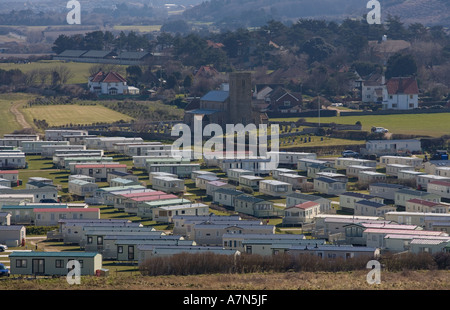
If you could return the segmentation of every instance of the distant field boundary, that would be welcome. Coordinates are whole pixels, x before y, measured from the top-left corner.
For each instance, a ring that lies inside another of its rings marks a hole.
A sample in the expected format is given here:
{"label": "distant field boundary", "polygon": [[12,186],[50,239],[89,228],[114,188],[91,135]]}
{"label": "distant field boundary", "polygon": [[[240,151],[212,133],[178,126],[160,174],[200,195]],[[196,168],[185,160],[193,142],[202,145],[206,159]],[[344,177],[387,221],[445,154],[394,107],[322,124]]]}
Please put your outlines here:
{"label": "distant field boundary", "polygon": [[366,112],[346,112],[342,111],[340,112],[340,116],[357,116],[378,115],[388,115],[409,114],[422,114],[443,113],[450,113],[450,108],[443,108],[441,109],[423,109],[401,110],[385,110]]}

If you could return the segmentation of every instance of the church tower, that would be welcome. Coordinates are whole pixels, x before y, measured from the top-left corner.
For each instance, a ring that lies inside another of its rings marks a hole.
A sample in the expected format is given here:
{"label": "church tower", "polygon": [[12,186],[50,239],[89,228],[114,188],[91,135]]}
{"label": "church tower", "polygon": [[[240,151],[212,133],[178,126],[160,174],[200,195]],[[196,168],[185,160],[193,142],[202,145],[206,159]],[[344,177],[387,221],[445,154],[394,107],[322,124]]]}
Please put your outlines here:
{"label": "church tower", "polygon": [[252,94],[251,73],[247,72],[234,72],[229,74],[229,101],[227,115],[227,124],[237,124],[242,123],[244,126],[248,124],[253,122],[252,113]]}

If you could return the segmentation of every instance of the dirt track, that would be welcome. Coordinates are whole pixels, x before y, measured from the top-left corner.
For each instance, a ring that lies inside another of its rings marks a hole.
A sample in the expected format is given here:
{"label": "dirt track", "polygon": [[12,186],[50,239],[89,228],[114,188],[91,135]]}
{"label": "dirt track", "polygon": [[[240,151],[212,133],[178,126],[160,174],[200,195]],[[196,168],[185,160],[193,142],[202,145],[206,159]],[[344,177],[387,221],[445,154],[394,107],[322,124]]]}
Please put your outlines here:
{"label": "dirt track", "polygon": [[32,128],[30,124],[26,121],[24,116],[19,110],[19,106],[23,103],[19,102],[18,102],[11,104],[10,112],[14,114],[17,121],[23,129],[28,128]]}

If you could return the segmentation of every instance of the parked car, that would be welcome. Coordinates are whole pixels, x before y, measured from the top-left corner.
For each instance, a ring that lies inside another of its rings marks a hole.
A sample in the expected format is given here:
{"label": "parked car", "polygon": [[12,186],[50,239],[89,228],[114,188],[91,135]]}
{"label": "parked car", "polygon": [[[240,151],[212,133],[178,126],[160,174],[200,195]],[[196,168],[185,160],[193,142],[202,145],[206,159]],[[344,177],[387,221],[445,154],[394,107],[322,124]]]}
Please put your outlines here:
{"label": "parked car", "polygon": [[371,130],[372,132],[377,133],[388,133],[389,131],[388,129],[381,127],[372,127]]}
{"label": "parked car", "polygon": [[8,277],[10,276],[10,272],[8,268],[7,268],[2,264],[0,264],[0,277],[4,276],[8,276]]}
{"label": "parked car", "polygon": [[3,252],[9,248],[5,245],[0,244],[0,252]]}
{"label": "parked car", "polygon": [[342,152],[342,156],[345,157],[359,157],[359,153],[351,150],[346,150]]}

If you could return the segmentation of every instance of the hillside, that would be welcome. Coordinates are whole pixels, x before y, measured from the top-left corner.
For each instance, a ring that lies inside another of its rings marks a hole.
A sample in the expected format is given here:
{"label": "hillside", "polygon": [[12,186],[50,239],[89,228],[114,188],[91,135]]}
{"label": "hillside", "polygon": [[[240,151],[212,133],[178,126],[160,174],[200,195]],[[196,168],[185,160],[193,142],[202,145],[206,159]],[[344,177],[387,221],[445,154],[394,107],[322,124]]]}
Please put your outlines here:
{"label": "hillside", "polygon": [[[242,24],[244,19],[251,24],[246,26],[258,26],[258,24],[271,19],[296,21],[301,18],[310,18],[332,20],[340,21],[346,18],[359,18],[371,11],[366,8],[367,1],[355,0],[317,0],[313,1],[305,0],[210,0],[184,12],[184,18],[219,24],[226,20]],[[450,13],[450,3],[445,0],[380,0],[383,20],[389,15],[398,16],[407,24],[417,22],[427,25],[434,25],[438,24],[446,26],[450,25],[449,19]]]}

